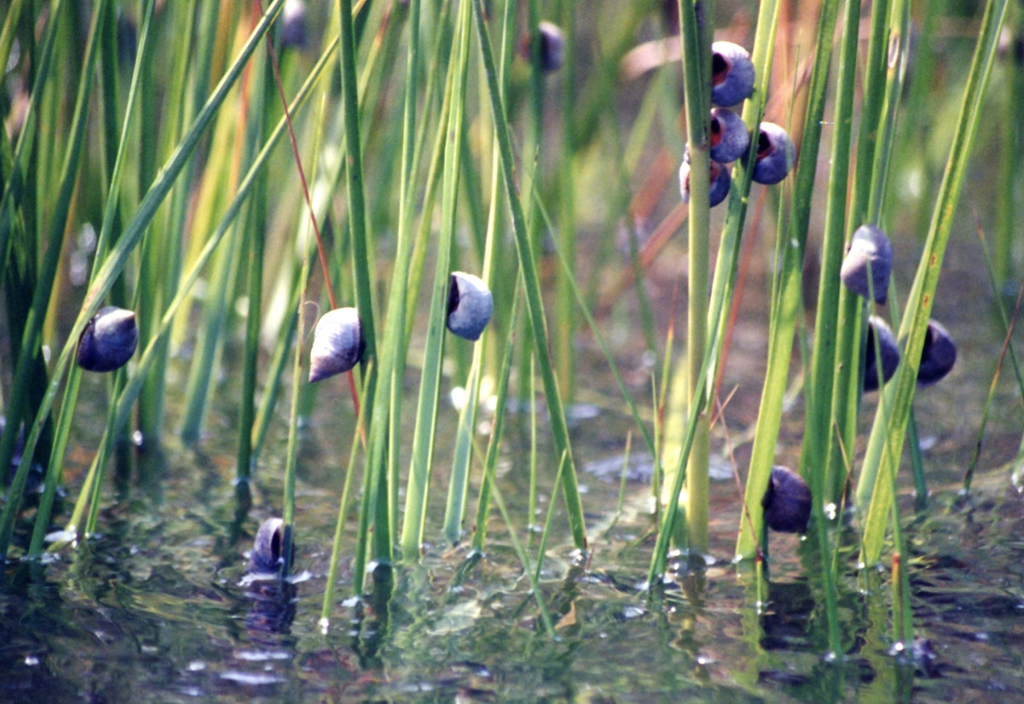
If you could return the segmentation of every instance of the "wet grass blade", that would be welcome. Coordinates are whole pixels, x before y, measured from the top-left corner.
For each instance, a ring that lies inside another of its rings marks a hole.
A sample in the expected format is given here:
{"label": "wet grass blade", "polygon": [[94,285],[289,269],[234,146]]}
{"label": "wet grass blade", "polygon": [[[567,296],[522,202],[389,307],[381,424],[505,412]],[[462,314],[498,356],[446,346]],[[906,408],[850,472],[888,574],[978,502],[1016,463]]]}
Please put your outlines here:
{"label": "wet grass blade", "polygon": [[[534,577],[534,582],[539,582],[542,573],[543,565],[555,508],[557,504],[557,492],[553,492],[550,499],[548,509],[542,531],[538,548],[536,569]],[[554,486],[558,486],[566,466],[566,455],[563,454],[557,469]]]}
{"label": "wet grass blade", "polygon": [[[905,32],[890,26],[890,0],[872,3],[871,24],[856,157],[844,242],[849,242],[857,228],[864,224],[880,225],[881,189],[874,203],[876,210],[870,210],[875,183],[880,190],[884,185],[888,168],[888,145],[881,137],[892,129],[895,118],[896,102],[892,104],[892,114],[883,115],[887,83],[901,84],[900,61],[908,45]],[[842,495],[845,475],[840,445],[849,448],[855,447],[856,420],[861,398],[861,364],[866,338],[863,325],[865,305],[864,299],[840,284],[839,288],[837,336],[831,406],[832,426],[838,429],[838,434],[829,434],[825,471],[825,501],[837,503]],[[892,74],[886,70],[886,53],[890,46],[894,48]]]}
{"label": "wet grass blade", "polygon": [[[641,433],[649,452],[657,456],[654,440],[647,426],[641,419],[636,405],[627,388],[618,366],[580,290],[572,273],[571,264],[558,242],[553,242],[552,246],[561,266],[561,270],[565,276],[566,286],[575,298],[579,309],[582,313],[612,372],[623,398],[628,406],[634,422]],[[533,195],[537,209],[549,229],[554,229],[548,212],[535,190]]]}
{"label": "wet grass blade", "polygon": [[[1001,298],[996,273],[983,231],[979,226],[978,231],[985,260],[994,302],[1005,330],[1005,337],[984,407],[972,455],[964,476],[963,488],[966,493],[970,491],[974,473],[980,456],[985,431],[997,388],[997,383],[1008,351],[1020,390],[1024,394],[1024,382],[1012,344],[1012,334],[1019,315],[1024,294],[1024,284],[1019,291],[1012,316],[1008,322]],[[911,415],[910,439],[912,443],[916,441],[916,434],[912,425],[913,417]]]}
{"label": "wet grass blade", "polygon": [[353,435],[350,447],[350,454],[337,516],[330,563],[319,625],[322,632],[326,633],[330,624],[329,620],[334,601],[334,594],[337,582],[337,575],[341,560],[342,537],[348,516],[352,484],[356,471],[356,462],[359,446],[359,430],[363,425],[362,415],[365,411],[366,405],[361,399],[359,406],[361,412],[356,425],[356,431]]}

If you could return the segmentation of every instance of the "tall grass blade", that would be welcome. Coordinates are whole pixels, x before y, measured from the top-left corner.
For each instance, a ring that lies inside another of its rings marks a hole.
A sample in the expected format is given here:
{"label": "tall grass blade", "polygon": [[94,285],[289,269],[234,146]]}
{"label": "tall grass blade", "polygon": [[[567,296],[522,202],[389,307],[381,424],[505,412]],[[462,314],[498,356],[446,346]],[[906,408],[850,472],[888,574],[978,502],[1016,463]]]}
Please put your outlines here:
{"label": "tall grass blade", "polygon": [[[150,31],[155,0],[148,0],[144,8],[135,65],[128,95],[124,124],[119,134],[116,133],[116,113],[118,107],[113,83],[116,79],[116,56],[104,56],[104,117],[108,158],[112,148],[115,156],[109,161],[108,197],[96,249],[97,261],[101,261],[109,249],[110,245],[120,235],[120,194],[129,137],[136,113],[133,108],[137,96],[141,69],[144,59],[151,51]],[[37,558],[41,555],[44,537],[49,526],[53,502],[60,479],[64,455],[76,404],[82,371],[76,366],[71,369],[63,398],[53,450],[48,464],[44,490],[37,513],[29,554],[29,558]],[[105,37],[114,30],[116,21],[112,5],[105,1],[97,10],[105,10]],[[94,268],[90,280],[97,273]],[[128,301],[119,301],[123,306]]]}
{"label": "tall grass blade", "polygon": [[803,306],[802,271],[817,168],[817,163],[831,62],[833,37],[839,6],[839,0],[826,0],[821,6],[808,106],[804,122],[803,135],[793,192],[792,211],[788,236],[778,238],[783,251],[778,293],[773,299],[770,317],[768,360],[746,486],[737,543],[736,554],[744,558],[753,558],[756,552],[756,536],[761,535],[762,513],[761,500],[767,487],[774,461],[792,352],[797,316]]}
{"label": "tall grass blade", "polygon": [[487,81],[507,197],[511,209],[517,252],[524,281],[535,350],[540,367],[556,450],[559,454],[566,453],[568,460],[568,469],[563,475],[563,486],[569,520],[575,546],[579,549],[587,549],[583,512],[577,485],[576,473],[559,389],[548,350],[548,337],[538,274],[520,200],[516,190],[510,132],[501,94],[482,0],[473,0],[473,8]]}
{"label": "tall grass blade", "polygon": [[[693,0],[679,0],[681,27],[683,81],[687,122],[687,143],[691,162],[689,184],[690,190],[688,244],[689,274],[688,278],[687,373],[687,403],[691,409],[700,406],[703,388],[696,383],[707,343],[709,299],[710,181],[710,128],[708,87],[711,74],[711,43],[713,28],[706,18],[712,16],[707,7],[702,6],[703,20],[698,24],[696,4]],[[691,550],[704,554],[708,548],[708,468],[710,453],[710,418],[698,415],[694,450],[687,468],[687,524]]]}
{"label": "tall grass blade", "polygon": [[800,460],[800,472],[808,481],[819,503],[830,494],[825,476],[829,438],[832,432],[832,403],[838,331],[836,324],[838,318],[840,295],[840,271],[844,250],[847,195],[853,127],[853,113],[860,17],[860,3],[856,0],[846,0],[837,80],[829,177],[821,267],[810,369],[810,380],[806,387],[806,420]]}
{"label": "tall grass blade", "polygon": [[[498,380],[496,395],[496,408],[492,423],[491,434],[486,453],[483,473],[478,500],[474,534],[472,540],[472,550],[476,553],[482,553],[484,546],[488,523],[492,493],[492,487],[495,477],[498,455],[507,407],[509,402],[508,389],[515,343],[515,326],[514,321],[518,319],[518,312],[520,297],[518,286],[513,295],[510,322]],[[532,522],[532,512],[530,518]]]}
{"label": "tall grass blade", "polygon": [[[0,467],[10,466],[21,418],[29,412],[30,379],[35,369],[36,357],[40,352],[44,320],[61,258],[85,136],[99,40],[102,12],[98,10],[93,16],[86,46],[78,88],[74,114],[60,177],[60,188],[52,208],[47,249],[35,283],[35,288],[22,335],[13,377],[11,407],[14,411],[0,445]],[[7,499],[0,520],[0,555],[6,555],[28,474],[36,448],[26,446],[21,462],[8,490]],[[43,422],[49,414],[49,407],[37,409]],[[54,15],[54,25],[60,17]]]}
{"label": "tall grass blade", "polygon": [[[127,261],[159,207],[170,191],[177,177],[190,158],[203,134],[241,72],[251,54],[281,8],[285,0],[275,0],[257,26],[243,50],[223,78],[185,137],[160,173],[115,246],[100,268],[86,296],[82,309],[54,366],[50,386],[26,438],[23,461],[17,472],[27,473],[28,462],[35,450],[44,424],[48,416],[78,339],[86,324],[99,308],[104,297],[120,274]],[[118,404],[119,428],[127,419],[128,409]],[[5,541],[0,541],[0,554],[6,554],[10,536],[8,531]],[[6,510],[15,502],[8,502]],[[136,374],[142,366],[141,359]],[[132,387],[130,382],[125,392]]]}
{"label": "tall grass blade", "polygon": [[[403,557],[407,560],[417,560],[423,536],[429,480],[434,448],[446,327],[448,292],[451,274],[451,258],[457,211],[461,155],[465,140],[464,129],[465,92],[468,73],[469,40],[471,31],[469,5],[463,4],[457,24],[457,53],[448,90],[452,92],[452,106],[448,126],[449,142],[445,155],[441,229],[437,247],[435,278],[432,292],[414,437],[401,542]],[[470,398],[466,403],[475,404],[475,399]]]}
{"label": "tall grass blade", "polygon": [[[916,378],[942,263],[952,226],[953,218],[967,169],[968,159],[977,130],[984,96],[1006,14],[1007,0],[989,0],[986,7],[955,133],[925,246],[900,326],[899,337],[903,342],[902,361],[895,378],[885,387],[883,403],[892,407],[891,417],[879,412],[872,428],[857,494],[858,505],[864,506],[870,496],[863,536],[862,560],[869,565],[876,564],[880,558],[885,535],[885,525],[894,496],[891,482],[874,482],[879,471],[896,473],[916,384]],[[896,449],[888,454],[882,451],[887,444]]]}
{"label": "tall grass blade", "polygon": [[[896,86],[901,83],[898,69],[901,56],[898,50],[907,46],[906,39],[900,40],[901,31],[890,27],[889,0],[872,3],[871,27],[864,81],[864,92],[851,195],[847,217],[845,241],[849,241],[856,229],[866,223],[879,225],[880,210],[870,211],[873,181],[883,187],[888,166],[888,148],[880,135],[893,127],[884,125],[882,112],[886,91],[887,76],[885,59],[891,36],[894,42],[892,77]],[[829,434],[825,470],[825,501],[838,502],[843,492],[845,474],[840,443],[847,448],[855,447],[856,419],[861,393],[860,366],[866,337],[863,331],[864,300],[845,286],[839,286],[838,328],[831,407],[833,427],[838,428],[838,434]],[[894,122],[896,105],[894,101],[892,114],[884,122]],[[880,208],[881,190],[875,205]]]}
{"label": "tall grass blade", "polygon": [[[353,435],[350,448],[350,454],[337,516],[335,532],[332,547],[331,558],[319,624],[322,632],[326,633],[329,627],[329,620],[334,601],[334,593],[337,581],[337,575],[341,560],[342,537],[348,516],[351,488],[356,471],[356,462],[359,446],[359,429],[363,427],[363,417],[357,420],[356,431]],[[365,412],[366,404],[360,399],[359,408],[360,417]]]}
{"label": "tall grass blade", "polygon": [[543,594],[540,589],[537,577],[533,570],[529,557],[515,533],[515,528],[510,518],[501,494],[496,484],[491,487],[494,499],[505,522],[514,548],[522,564],[531,586],[531,590],[538,605],[542,621],[549,636],[555,638],[556,636],[551,618],[543,598]]}

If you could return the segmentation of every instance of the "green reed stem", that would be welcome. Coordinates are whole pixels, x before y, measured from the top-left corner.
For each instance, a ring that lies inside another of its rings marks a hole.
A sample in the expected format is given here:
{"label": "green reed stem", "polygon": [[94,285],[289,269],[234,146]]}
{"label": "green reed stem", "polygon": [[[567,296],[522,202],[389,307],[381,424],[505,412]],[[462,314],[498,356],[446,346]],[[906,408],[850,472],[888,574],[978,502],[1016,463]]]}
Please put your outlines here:
{"label": "green reed stem", "polygon": [[448,128],[449,142],[445,155],[441,232],[437,247],[435,276],[430,309],[413,445],[401,542],[403,557],[408,560],[417,560],[423,536],[429,480],[434,448],[446,328],[448,293],[451,282],[451,252],[456,224],[461,156],[465,139],[464,128],[465,91],[468,74],[469,39],[471,31],[469,6],[462,5],[458,19],[457,54],[448,90],[453,92]]}
{"label": "green reed stem", "polygon": [[[88,117],[90,99],[99,44],[99,30],[103,13],[98,11],[93,16],[88,36],[73,118],[60,178],[60,187],[51,212],[51,225],[48,240],[49,244],[36,280],[31,305],[28,310],[13,377],[11,407],[16,411],[8,421],[8,426],[0,445],[0,467],[10,466],[21,419],[29,410],[29,384],[40,349],[44,321],[62,253],[78,172]],[[6,556],[36,445],[26,443],[21,461],[8,490],[7,499],[0,520],[0,556]],[[38,411],[40,428],[50,413],[45,403]],[[54,29],[59,16],[55,15],[50,29]]]}
{"label": "green reed stem", "polygon": [[[983,232],[979,226],[978,231],[995,306],[998,312],[1005,335],[1004,342],[989,390],[970,461],[964,475],[963,486],[965,493],[970,491],[974,473],[980,454],[985,430],[996,392],[998,380],[1007,352],[1009,353],[1019,390],[1024,394],[1024,381],[1012,343],[1012,334],[1018,318],[1024,298],[1024,285],[1020,287],[1012,317],[1008,320],[1002,300],[1002,296],[995,267]],[[915,443],[916,439],[912,434],[910,441]],[[908,429],[913,432],[913,425]]]}
{"label": "green reed stem", "polygon": [[[23,186],[29,175],[26,171],[25,159],[31,158],[40,108],[49,77],[53,54],[61,24],[63,0],[54,0],[50,7],[49,17],[42,43],[42,48],[36,55],[39,64],[34,76],[34,81],[21,130],[12,157],[12,176],[4,182],[2,199],[0,197],[0,220],[7,222],[12,216],[11,212]],[[2,261],[6,264],[11,232],[9,226],[0,230],[0,253]],[[13,18],[15,13],[9,10],[9,16]],[[17,432],[16,422],[13,432]]]}
{"label": "green reed stem", "polygon": [[538,605],[542,621],[550,637],[556,638],[553,623],[543,599],[543,595],[540,589],[538,580],[531,566],[529,555],[525,550],[516,535],[515,528],[511,521],[497,484],[492,484],[492,490],[494,499],[497,504],[508,529],[510,539],[522,564],[531,586],[531,590]]}
{"label": "green reed stem", "polygon": [[[195,120],[196,93],[190,90],[189,78],[196,35],[196,0],[185,0],[174,4],[168,17],[180,42],[177,48],[177,60],[173,62],[166,106],[162,103],[157,71],[163,70],[163,56],[147,55],[143,68],[139,106],[140,114],[138,174],[140,193],[150,188],[157,176],[155,165],[170,155],[183,137],[189,120]],[[182,182],[170,193],[170,202],[160,217],[154,218],[150,234],[143,243],[139,278],[147,284],[139,287],[140,297],[139,319],[140,333],[139,346],[145,348],[156,334],[151,327],[158,321],[167,301],[174,297],[182,266],[182,239],[179,235],[184,228],[195,166],[190,165]],[[158,447],[163,429],[166,374],[155,374],[146,380],[139,404],[138,426],[148,447]],[[166,370],[172,341],[168,338],[161,343],[155,368]],[[157,136],[144,126],[155,122],[159,116],[163,127]]]}
{"label": "green reed stem", "polygon": [[[688,418],[685,426],[685,432],[676,466],[673,472],[667,474],[667,478],[671,478],[671,484],[665,509],[658,526],[657,538],[648,573],[647,584],[651,594],[666,569],[668,551],[679,508],[679,498],[686,475],[686,467],[697,430],[697,420],[708,397],[702,395],[698,397],[698,404],[687,410]],[[706,349],[697,384],[702,387],[706,382],[711,364],[711,348]]]}
{"label": "green reed stem", "polygon": [[548,348],[548,338],[536,264],[530,244],[521,202],[515,186],[514,167],[509,126],[499,86],[493,51],[487,29],[486,14],[481,0],[473,0],[473,6],[499,148],[506,192],[511,211],[517,252],[525,284],[528,309],[538,362],[540,366],[556,450],[560,454],[565,453],[568,458],[568,469],[562,477],[568,516],[575,546],[584,551],[587,545],[583,512],[578,492],[576,474],[563,407]]}
{"label": "green reed stem", "polygon": [[[348,205],[349,230],[352,242],[354,279],[356,283],[356,298],[365,346],[364,360],[372,360],[376,355],[376,329],[372,301],[373,276],[371,272],[373,264],[365,222],[364,174],[359,123],[354,26],[353,21],[352,0],[338,0],[339,4],[341,33],[340,38],[340,58],[342,82],[342,114],[347,145],[346,150],[346,186]],[[376,380],[371,376],[369,380],[367,399],[372,399]],[[391,554],[389,540],[386,553]]]}
{"label": "green reed stem", "polygon": [[334,594],[337,583],[337,575],[341,560],[342,539],[348,515],[351,491],[356,470],[356,462],[359,446],[359,429],[363,427],[366,404],[360,399],[360,409],[355,431],[350,444],[350,453],[342,493],[339,504],[330,562],[319,624],[322,632],[326,633],[329,627],[329,620],[334,601]]}
{"label": "green reed stem", "polygon": [[575,352],[574,345],[576,325],[570,292],[570,281],[574,282],[576,275],[577,242],[576,187],[576,166],[575,105],[579,98],[576,86],[577,67],[574,11],[576,7],[574,0],[561,0],[558,4],[561,28],[564,34],[565,59],[561,71],[561,103],[562,149],[559,173],[559,230],[552,231],[552,237],[557,238],[570,268],[556,276],[557,325],[553,344],[561,388],[566,400],[571,403],[575,394]]}
{"label": "green reed stem", "polygon": [[1018,6],[1009,56],[1005,61],[1006,69],[1003,114],[1001,121],[1001,152],[997,182],[996,259],[999,263],[996,278],[1001,287],[1015,276],[1014,265],[1014,244],[1020,232],[1021,210],[1019,198],[1024,182],[1024,170],[1021,166],[1019,156],[1024,150],[1024,12]]}
{"label": "green reed stem", "polygon": [[[848,242],[857,228],[866,223],[879,224],[880,210],[871,211],[873,183],[884,186],[888,163],[888,150],[879,138],[881,133],[892,128],[883,124],[883,109],[888,78],[885,59],[890,35],[895,39],[894,48],[905,47],[899,40],[899,29],[890,28],[889,0],[873,3],[863,99],[851,197],[844,241]],[[863,341],[864,300],[845,286],[839,286],[838,329],[831,408],[834,428],[838,428],[838,435],[829,434],[825,471],[826,501],[838,502],[843,489],[845,475],[840,440],[845,448],[855,447],[856,421],[862,386],[860,375]],[[893,51],[892,78],[898,83],[899,53]],[[889,118],[894,122],[896,103]],[[880,208],[880,194],[874,204]]]}
{"label": "green reed stem", "polygon": [[1006,14],[1007,0],[990,0],[987,4],[950,153],[925,246],[899,331],[899,338],[905,340],[901,363],[896,376],[883,390],[884,403],[892,408],[891,416],[881,413],[877,414],[869,440],[857,495],[858,505],[863,505],[867,496],[871,498],[863,535],[862,561],[870,566],[878,562],[884,541],[886,522],[894,496],[891,483],[873,481],[880,470],[896,472],[900,452],[882,453],[882,448],[889,443],[896,449],[902,448],[916,384],[916,378],[942,262],[952,227],[953,218],[967,169],[968,157],[976,135],[984,96]]}
{"label": "green reed stem", "polygon": [[[403,338],[406,325],[409,270],[412,251],[409,241],[413,223],[416,190],[413,182],[426,132],[423,128],[416,133],[416,85],[421,62],[420,52],[420,30],[421,1],[413,0],[410,5],[410,48],[408,53],[402,126],[403,130],[402,162],[400,178],[400,203],[396,257],[389,294],[379,383],[377,389],[378,398],[374,405],[374,418],[371,422],[367,472],[386,472],[388,477],[390,531],[397,536],[399,470],[401,429],[402,379],[404,372],[404,351]],[[427,96],[433,92],[428,86]]]}
{"label": "green reed stem", "polygon": [[[710,179],[710,146],[709,89],[711,70],[711,51],[713,4],[701,3],[702,22],[698,24],[695,0],[678,0],[681,21],[682,65],[690,167],[689,236],[688,319],[687,334],[688,406],[692,409],[702,405],[703,387],[696,384],[707,344],[709,299]],[[695,448],[687,470],[687,525],[691,550],[701,554],[708,551],[708,519],[709,487],[708,468],[710,453],[710,419],[702,414],[697,419],[698,426],[695,438]]]}
{"label": "green reed stem", "polygon": [[[535,581],[539,582],[541,575],[555,508],[557,504],[558,493],[555,489],[550,496],[548,509],[542,531],[538,548],[536,569],[535,572]],[[566,465],[566,457],[564,454],[560,460],[556,474],[554,485],[557,488]],[[531,523],[533,517],[530,517]]]}
{"label": "green reed stem", "polygon": [[[342,116],[346,142],[346,186],[356,299],[365,347],[363,359],[367,362],[376,358],[376,328],[373,307],[373,254],[366,226],[366,214],[356,71],[355,35],[351,0],[339,0],[341,36]],[[359,550],[355,563],[357,592],[361,593],[364,584],[366,560],[365,549],[368,537],[370,512],[374,511],[373,526],[373,554],[377,561],[390,563],[392,556],[392,541],[390,526],[386,467],[368,468],[364,476],[364,491],[357,544]],[[372,404],[375,398],[377,379],[374,369],[366,365],[364,371],[366,401]],[[373,419],[372,407],[365,412]]]}
{"label": "green reed stem", "polygon": [[760,500],[766,490],[774,461],[792,352],[797,316],[803,307],[802,271],[817,168],[817,163],[832,54],[832,40],[838,12],[839,0],[828,0],[821,7],[807,111],[804,122],[803,139],[796,173],[788,235],[778,238],[782,264],[778,280],[777,294],[772,297],[768,361],[748,475],[735,554],[744,558],[753,558],[756,552],[756,536],[760,535],[763,513]]}
{"label": "green reed stem", "polygon": [[[478,500],[474,534],[472,540],[472,552],[482,553],[484,546],[489,518],[492,488],[494,481],[499,450],[508,402],[508,389],[511,372],[513,355],[515,348],[515,321],[518,317],[520,286],[514,290],[506,341],[496,394],[496,408],[492,423],[492,428],[484,462],[484,467]],[[532,524],[532,512],[528,520]]]}
{"label": "green reed stem", "polygon": [[838,330],[836,324],[838,317],[841,281],[839,274],[844,253],[845,218],[853,125],[852,121],[859,37],[860,3],[856,0],[846,0],[835,103],[834,131],[832,142],[821,268],[810,371],[810,382],[806,387],[806,423],[800,459],[800,473],[808,480],[819,503],[825,499],[829,484],[825,475],[829,438],[832,432],[831,415]]}
{"label": "green reed stem", "polygon": [[[572,265],[559,244],[555,241],[553,248],[561,266],[561,270],[566,278],[566,284],[571,294],[575,297],[579,310],[583,315],[609,366],[636,425],[643,437],[649,452],[657,457],[654,440],[647,426],[641,419],[636,405],[625,383],[618,365],[597,324],[572,273]],[[532,194],[538,211],[549,229],[553,229],[552,221],[543,202],[535,190]]]}
{"label": "green reed stem", "polygon": [[[263,277],[265,253],[267,216],[267,175],[263,173],[254,194],[250,212],[250,226],[242,235],[248,242],[247,298],[248,304],[246,323],[245,352],[243,363],[243,381],[239,412],[239,438],[237,451],[236,476],[239,481],[249,481],[253,464],[253,432],[256,415],[257,374],[260,351],[260,336],[263,308]],[[245,164],[250,164],[261,141],[268,136],[269,130],[265,116],[268,95],[272,94],[274,77],[270,60],[268,42],[268,55],[261,65],[260,73],[263,81],[256,80],[258,90],[252,104],[254,108],[254,124],[250,125],[246,147],[251,153]],[[285,337],[292,338],[287,332]]]}

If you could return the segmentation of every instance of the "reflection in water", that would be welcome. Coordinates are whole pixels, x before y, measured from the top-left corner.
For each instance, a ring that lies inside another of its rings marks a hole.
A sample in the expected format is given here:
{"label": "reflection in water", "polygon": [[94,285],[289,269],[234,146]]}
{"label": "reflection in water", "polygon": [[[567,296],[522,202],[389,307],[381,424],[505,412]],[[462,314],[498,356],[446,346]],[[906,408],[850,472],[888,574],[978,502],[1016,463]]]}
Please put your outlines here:
{"label": "reflection in water", "polygon": [[779,650],[805,649],[811,646],[808,638],[809,622],[815,607],[815,601],[809,584],[804,581],[796,582],[771,582],[768,587],[768,606],[761,618],[763,633],[760,645],[767,650]]}
{"label": "reflection in water", "polygon": [[251,631],[273,634],[288,635],[296,613],[296,586],[274,574],[270,575],[253,575],[246,587],[245,596],[253,600],[253,604],[245,619],[246,628]]}
{"label": "reflection in water", "polygon": [[253,605],[246,618],[246,627],[251,631],[278,634],[288,634],[296,612],[296,600],[295,585],[285,578],[285,556],[290,538],[290,532],[281,518],[274,517],[266,519],[258,530],[246,569],[247,573],[241,584],[246,587],[246,596],[254,601]]}

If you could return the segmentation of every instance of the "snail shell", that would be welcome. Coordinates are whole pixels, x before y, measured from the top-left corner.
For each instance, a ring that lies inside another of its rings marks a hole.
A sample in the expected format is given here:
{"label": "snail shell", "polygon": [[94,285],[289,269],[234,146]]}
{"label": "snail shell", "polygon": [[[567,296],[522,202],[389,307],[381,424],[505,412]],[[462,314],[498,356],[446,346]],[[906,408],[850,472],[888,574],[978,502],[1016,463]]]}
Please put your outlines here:
{"label": "snail shell", "polygon": [[749,149],[750,135],[745,124],[739,115],[725,108],[715,108],[711,110],[710,131],[710,155],[712,160],[724,164],[730,163],[743,156]]}
{"label": "snail shell", "polygon": [[485,282],[475,275],[462,272],[453,272],[450,279],[447,313],[447,327],[455,335],[470,340],[477,340],[487,325],[493,312],[493,297]]}
{"label": "snail shell", "polygon": [[283,47],[291,47],[302,48],[306,46],[307,38],[306,6],[304,0],[287,0],[281,14],[281,24],[280,37]]}
{"label": "snail shell", "polygon": [[[558,26],[548,21],[541,21],[537,26],[540,44],[540,70],[546,73],[558,71],[564,64],[565,58],[565,41],[564,34]],[[531,34],[527,32],[522,35],[519,46],[519,52],[522,58],[528,62],[532,60],[531,41]]]}
{"label": "snail shell", "polygon": [[741,102],[753,93],[755,80],[755,69],[748,52],[742,47],[732,42],[719,41],[712,44],[712,84],[711,97],[714,104],[723,107],[731,107]]}
{"label": "snail shell", "polygon": [[137,346],[139,333],[134,312],[113,306],[109,306],[100,310],[87,324],[80,337],[77,349],[77,363],[82,369],[95,372],[106,372],[118,369],[125,365],[135,352]]}
{"label": "snail shell", "polygon": [[806,532],[812,505],[812,495],[806,481],[796,473],[786,467],[776,466],[772,468],[770,480],[762,501],[765,522],[769,528],[777,532],[798,533]]}
{"label": "snail shell", "polygon": [[[710,167],[709,206],[714,207],[723,202],[729,194],[731,179],[729,169],[716,161],[710,160]],[[687,153],[679,172],[681,197],[684,203],[690,203],[690,166]]]}
{"label": "snail shell", "polygon": [[878,337],[878,346],[881,350],[883,379],[887,383],[895,373],[900,361],[900,354],[896,340],[891,329],[883,319],[877,316],[870,316],[864,362],[865,366],[864,379],[864,392],[878,391],[879,386],[876,360],[875,337],[876,333]]}
{"label": "snail shell", "polygon": [[365,348],[360,321],[357,310],[351,307],[333,309],[322,316],[316,326],[310,358],[309,382],[315,382],[352,369],[360,360]]}
{"label": "snail shell", "polygon": [[795,161],[795,148],[788,134],[783,128],[776,124],[768,122],[761,122],[759,132],[756,159],[752,173],[752,180],[765,185],[772,185],[780,182],[787,176]]}
{"label": "snail shell", "polygon": [[870,298],[869,281],[869,264],[871,281],[875,302],[882,305],[886,302],[893,257],[891,243],[883,231],[873,225],[866,224],[858,228],[851,239],[849,250],[842,264],[840,275],[841,279],[848,289],[866,299]]}
{"label": "snail shell", "polygon": [[956,346],[946,328],[934,320],[930,320],[928,325],[917,378],[917,386],[924,387],[933,384],[945,377],[954,366],[957,354]]}
{"label": "snail shell", "polygon": [[278,573],[283,565],[285,542],[284,524],[282,518],[275,517],[265,520],[258,530],[247,567],[247,572],[259,574]]}

